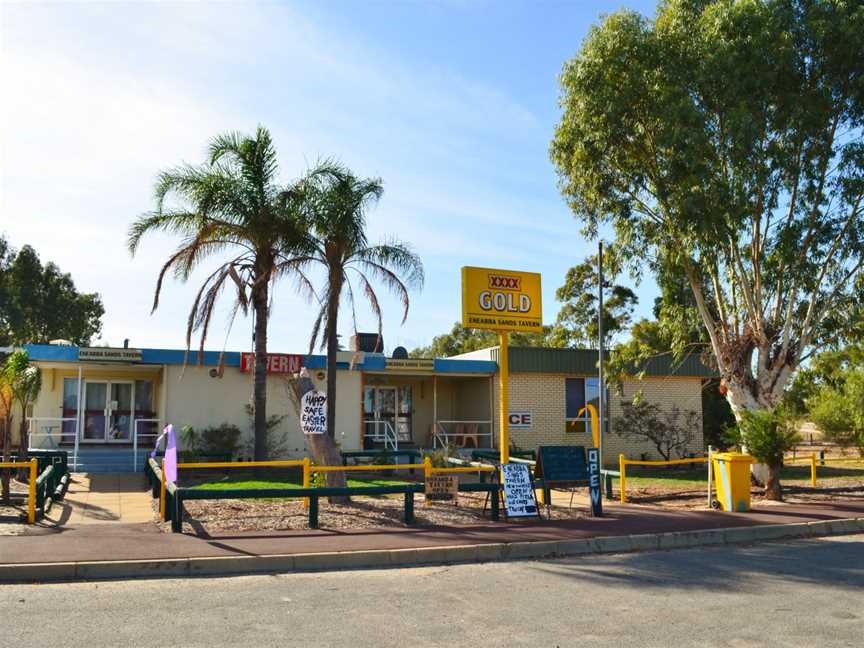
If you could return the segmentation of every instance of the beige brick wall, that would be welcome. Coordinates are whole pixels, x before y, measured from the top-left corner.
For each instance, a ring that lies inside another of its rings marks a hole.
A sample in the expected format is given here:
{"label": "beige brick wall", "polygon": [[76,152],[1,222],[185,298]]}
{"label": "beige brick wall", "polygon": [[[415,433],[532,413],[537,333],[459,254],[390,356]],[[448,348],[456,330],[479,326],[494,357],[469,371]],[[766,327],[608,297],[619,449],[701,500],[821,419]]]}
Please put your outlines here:
{"label": "beige brick wall", "polygon": [[[565,427],[565,378],[580,377],[561,374],[521,373],[510,375],[509,410],[528,410],[532,412],[533,424],[531,429],[510,429],[510,442],[526,449],[536,449],[540,445],[592,445],[591,433],[567,433]],[[651,377],[642,380],[625,380],[620,396],[614,389],[610,390],[609,432],[604,438],[604,463],[608,466],[617,465],[617,458],[620,452],[629,458],[639,458],[643,453],[650,458],[661,458],[650,442],[640,442],[624,438],[614,433],[614,420],[622,415],[622,402],[629,402],[638,390],[642,390],[643,398],[669,410],[674,404],[682,411],[691,410],[698,411],[700,424],[688,451],[699,455],[705,450],[701,427],[701,380],[697,378]],[[495,394],[495,406],[496,418],[499,410],[497,388]],[[500,421],[496,420],[496,433]]]}

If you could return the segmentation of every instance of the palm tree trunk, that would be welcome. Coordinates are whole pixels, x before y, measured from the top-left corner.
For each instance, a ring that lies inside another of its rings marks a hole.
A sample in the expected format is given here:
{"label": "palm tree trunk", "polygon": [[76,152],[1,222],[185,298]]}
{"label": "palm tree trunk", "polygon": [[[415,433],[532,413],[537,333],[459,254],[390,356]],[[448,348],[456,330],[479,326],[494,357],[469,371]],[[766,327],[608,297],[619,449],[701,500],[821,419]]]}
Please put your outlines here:
{"label": "palm tree trunk", "polygon": [[[2,462],[9,462],[11,457],[11,440],[12,416],[9,415],[4,418],[3,425]],[[9,469],[0,470],[0,485],[2,485],[2,501],[9,504],[11,497],[10,486],[11,474]]]}
{"label": "palm tree trunk", "polygon": [[268,283],[263,281],[260,286],[256,287],[253,296],[253,305],[255,313],[255,360],[253,398],[254,404],[254,460],[259,461],[266,460],[267,445],[266,414],[267,370],[267,337],[268,315]]}
{"label": "palm tree trunk", "polygon": [[337,365],[338,342],[337,327],[338,312],[343,278],[341,268],[331,268],[330,275],[330,287],[328,295],[326,332],[327,340],[327,435],[335,441],[336,399]]}

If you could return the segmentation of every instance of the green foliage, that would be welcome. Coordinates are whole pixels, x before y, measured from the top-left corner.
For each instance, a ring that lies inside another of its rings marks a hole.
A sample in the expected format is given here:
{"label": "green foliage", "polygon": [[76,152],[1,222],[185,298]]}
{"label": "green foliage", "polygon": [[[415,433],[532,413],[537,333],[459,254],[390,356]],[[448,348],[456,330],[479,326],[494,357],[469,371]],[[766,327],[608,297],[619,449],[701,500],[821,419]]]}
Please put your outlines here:
{"label": "green foliage", "polygon": [[806,368],[800,369],[784,395],[783,407],[792,414],[798,416],[807,416],[810,412],[807,402],[814,398],[824,386],[836,390],[842,390],[847,377],[851,371],[857,368],[864,367],[864,344],[858,342],[839,349],[824,351],[814,356]]}
{"label": "green foliage", "polygon": [[613,431],[620,436],[638,441],[648,441],[654,445],[658,452],[665,460],[684,457],[688,452],[695,436],[699,413],[691,410],[682,411],[676,405],[669,409],[663,409],[657,404],[644,399],[638,393],[631,403],[622,403],[622,416],[614,418]]}
{"label": "green foliage", "polygon": [[65,339],[77,345],[85,346],[101,331],[101,319],[104,309],[99,295],[94,293],[86,294],[78,292],[70,275],[62,272],[55,264],[50,262],[43,266],[35,250],[26,244],[18,253],[10,248],[7,241],[0,234],[0,346],[34,343],[46,343],[54,339]]}
{"label": "green foliage", "polygon": [[181,428],[179,441],[180,451],[180,455],[185,458],[197,456],[200,452],[200,445],[198,436],[191,425],[185,425]]}
{"label": "green foliage", "polygon": [[[284,415],[275,414],[267,417],[265,428],[265,437],[266,435],[264,459],[275,459],[285,457],[288,452],[289,442],[287,430],[279,430],[280,425],[288,417]],[[254,455],[255,442],[254,437],[245,441],[244,450],[248,453]],[[244,408],[254,430],[254,407],[248,404]]]}
{"label": "green foliage", "polygon": [[[382,285],[401,302],[403,324],[407,318],[410,303],[409,288],[423,288],[424,272],[422,262],[409,245],[392,237],[377,244],[370,244],[367,235],[367,213],[383,196],[383,181],[379,178],[360,179],[344,166],[328,162],[315,173],[304,179],[302,189],[285,194],[286,204],[295,204],[300,215],[305,237],[300,251],[290,268],[299,277],[311,300],[320,306],[310,336],[310,354],[319,339],[327,354],[327,434],[331,440],[335,439],[336,409],[336,355],[339,349],[338,336],[338,314],[343,297],[347,298],[355,333],[357,329],[356,298],[366,299],[378,324],[378,334],[382,334],[382,308],[373,283]],[[307,273],[314,269],[324,270],[326,283],[320,295],[316,295]]]}
{"label": "green foliage", "polygon": [[425,462],[426,457],[430,459],[432,467],[439,468],[450,467],[449,458],[456,456],[458,453],[455,446],[451,444],[446,448],[437,449],[424,452],[422,456]]}
{"label": "green foliage", "polygon": [[743,448],[759,462],[772,466],[778,466],[782,464],[784,454],[792,449],[800,442],[801,438],[790,419],[778,410],[758,410],[742,411],[740,423],[730,428],[727,437],[730,444]]}
{"label": "green foliage", "polygon": [[235,425],[227,423],[222,423],[221,425],[207,428],[200,431],[198,438],[198,443],[197,447],[201,454],[205,456],[233,456],[239,451],[242,432],[240,428]]}
{"label": "green foliage", "polygon": [[[154,294],[153,311],[158,307],[164,278],[169,271],[182,281],[187,281],[197,267],[209,259],[216,259],[218,264],[201,285],[192,304],[187,321],[186,346],[190,349],[194,333],[200,333],[198,361],[203,362],[204,347],[219,297],[227,290],[233,293],[228,329],[238,312],[247,315],[253,309],[255,317],[255,352],[258,357],[266,356],[271,286],[278,279],[290,274],[297,282],[298,288],[315,297],[308,280],[300,270],[298,258],[306,258],[308,237],[303,212],[312,202],[304,187],[330,167],[316,167],[295,184],[280,185],[276,150],[268,130],[260,126],[252,137],[231,131],[216,137],[210,142],[208,160],[200,166],[182,165],[160,172],[154,192],[155,210],[140,216],[128,229],[128,248],[134,256],[145,234],[160,232],[180,235],[182,242],[160,269]],[[263,459],[266,449],[266,364],[255,363],[253,395],[258,416],[255,422],[255,458]]]}
{"label": "green foliage", "polygon": [[[556,299],[563,304],[548,338],[552,346],[565,347],[597,348],[599,331],[598,324],[598,290],[597,255],[593,255],[567,271],[564,284],[556,290]],[[604,250],[604,301],[603,316],[604,346],[608,347],[614,338],[627,329],[634,308],[638,301],[636,294],[628,287],[615,283],[621,272],[621,262],[615,248],[611,246]]]}
{"label": "green foliage", "polygon": [[702,426],[704,442],[721,451],[727,447],[726,431],[737,422],[727,400],[720,392],[718,378],[704,381],[702,389]]}
{"label": "green foliage", "polygon": [[845,447],[854,446],[864,457],[864,367],[848,372],[842,381],[837,386],[827,383],[822,385],[813,396],[807,399],[807,405],[813,421],[824,433],[826,438]]}
{"label": "green foliage", "polygon": [[[434,358],[449,357],[481,349],[497,346],[499,342],[497,333],[493,331],[463,327],[458,321],[453,326],[450,332],[434,337],[430,346],[414,348],[409,355],[415,358]],[[551,327],[544,327],[544,333],[529,333],[515,332],[510,334],[510,345],[518,347],[534,347],[555,346],[555,342],[550,339]]]}
{"label": "green foliage", "polygon": [[609,225],[631,272],[680,277],[691,298],[681,307],[664,298],[664,326],[676,322],[676,342],[684,344],[695,313],[709,339],[720,373],[732,390],[766,408],[775,405],[788,375],[816,347],[860,331],[864,304],[864,210],[860,209],[864,186],[864,146],[859,138],[864,102],[864,8],[859,2],[754,2],[670,0],[659,4],[654,21],[626,9],[608,16],[588,34],[578,54],[565,64],[561,77],[561,117],[550,149],[562,193],[590,238]]}

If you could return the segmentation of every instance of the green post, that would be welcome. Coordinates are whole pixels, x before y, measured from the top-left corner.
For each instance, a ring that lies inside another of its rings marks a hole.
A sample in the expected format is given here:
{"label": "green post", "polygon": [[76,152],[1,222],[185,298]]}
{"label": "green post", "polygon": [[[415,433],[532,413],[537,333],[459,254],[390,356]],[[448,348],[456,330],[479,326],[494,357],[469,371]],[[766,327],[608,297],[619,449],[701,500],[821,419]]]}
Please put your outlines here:
{"label": "green post", "polygon": [[183,507],[182,492],[180,488],[176,488],[173,497],[168,499],[168,503],[171,504],[171,528],[173,533],[182,533]]}
{"label": "green post", "polygon": [[824,466],[825,464],[825,453],[824,449],[819,451],[820,465]]}
{"label": "green post", "polygon": [[613,499],[612,480],[612,476],[607,473],[604,480],[605,484],[605,495],[607,499]]}
{"label": "green post", "polygon": [[494,521],[498,521],[500,518],[500,511],[499,498],[498,483],[493,484],[494,488],[490,491],[491,499],[491,519]]}
{"label": "green post", "polygon": [[406,525],[411,525],[415,523],[414,504],[414,491],[407,491],[404,495],[404,521]]}
{"label": "green post", "polygon": [[319,508],[319,500],[317,495],[313,495],[309,497],[310,501],[309,512],[309,528],[314,529],[319,528],[319,522],[318,518]]}

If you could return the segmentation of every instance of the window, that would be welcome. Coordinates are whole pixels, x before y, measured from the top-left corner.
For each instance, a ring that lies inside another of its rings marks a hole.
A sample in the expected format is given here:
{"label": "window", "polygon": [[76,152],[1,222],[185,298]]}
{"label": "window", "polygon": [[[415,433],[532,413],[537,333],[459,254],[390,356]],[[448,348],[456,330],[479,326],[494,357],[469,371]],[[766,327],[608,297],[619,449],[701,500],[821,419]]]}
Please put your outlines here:
{"label": "window", "polygon": [[565,382],[565,409],[566,433],[592,433],[590,413],[586,409],[580,413],[587,403],[593,405],[596,409],[599,405],[599,397],[600,391],[598,378],[567,378]]}
{"label": "window", "polygon": [[[63,392],[62,415],[63,419],[77,419],[78,413],[78,382],[77,378],[63,378]],[[62,432],[65,438],[74,436],[77,426],[75,420],[62,421]]]}

